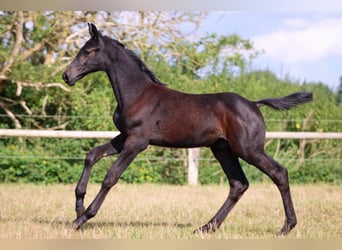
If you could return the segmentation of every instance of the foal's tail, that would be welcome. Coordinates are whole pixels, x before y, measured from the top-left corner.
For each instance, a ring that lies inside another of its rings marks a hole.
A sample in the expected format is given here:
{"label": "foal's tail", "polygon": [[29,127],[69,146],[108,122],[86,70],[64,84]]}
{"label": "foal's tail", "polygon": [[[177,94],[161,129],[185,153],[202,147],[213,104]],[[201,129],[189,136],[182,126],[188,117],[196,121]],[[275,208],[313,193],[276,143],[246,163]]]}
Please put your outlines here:
{"label": "foal's tail", "polygon": [[313,96],[312,92],[306,92],[302,91],[304,92],[297,92],[287,96],[280,98],[271,98],[263,99],[259,101],[255,102],[259,108],[260,107],[264,105],[265,105],[269,106],[274,109],[279,110],[287,110],[304,103],[310,102],[313,100]]}

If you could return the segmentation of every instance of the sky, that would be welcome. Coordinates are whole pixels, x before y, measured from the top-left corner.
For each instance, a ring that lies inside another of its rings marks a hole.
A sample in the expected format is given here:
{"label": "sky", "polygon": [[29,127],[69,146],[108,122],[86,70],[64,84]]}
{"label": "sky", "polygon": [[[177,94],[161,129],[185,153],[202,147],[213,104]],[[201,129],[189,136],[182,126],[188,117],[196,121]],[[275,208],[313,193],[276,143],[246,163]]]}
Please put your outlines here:
{"label": "sky", "polygon": [[333,90],[337,90],[342,74],[342,11],[327,11],[329,12],[307,11],[290,12],[272,11],[211,11],[205,21],[201,25],[197,35],[204,35],[206,32],[227,35],[236,33],[243,38],[251,40],[257,50],[264,50],[263,54],[253,61],[252,69],[269,69],[281,78],[287,75],[292,79],[301,81],[306,81],[321,82],[327,85]]}

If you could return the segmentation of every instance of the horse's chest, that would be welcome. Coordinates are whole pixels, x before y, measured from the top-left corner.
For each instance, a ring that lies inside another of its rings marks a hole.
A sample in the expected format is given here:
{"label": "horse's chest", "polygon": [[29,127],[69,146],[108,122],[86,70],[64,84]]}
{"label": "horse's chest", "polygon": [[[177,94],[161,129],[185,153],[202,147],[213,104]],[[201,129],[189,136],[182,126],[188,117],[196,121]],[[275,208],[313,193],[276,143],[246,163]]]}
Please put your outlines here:
{"label": "horse's chest", "polygon": [[122,132],[126,132],[126,133],[131,129],[138,127],[142,124],[144,120],[142,116],[138,114],[137,114],[127,111],[124,112],[116,111],[113,118],[114,123],[118,130]]}

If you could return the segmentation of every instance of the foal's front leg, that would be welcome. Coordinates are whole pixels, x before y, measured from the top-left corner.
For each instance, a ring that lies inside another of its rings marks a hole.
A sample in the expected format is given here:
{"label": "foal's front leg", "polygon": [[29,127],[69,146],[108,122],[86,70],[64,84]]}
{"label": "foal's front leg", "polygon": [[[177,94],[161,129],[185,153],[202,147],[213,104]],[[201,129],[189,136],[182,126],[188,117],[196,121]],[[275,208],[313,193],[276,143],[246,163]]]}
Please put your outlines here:
{"label": "foal's front leg", "polygon": [[93,148],[88,154],[85,160],[85,163],[83,171],[78,183],[75,189],[76,201],[76,212],[77,218],[81,216],[85,212],[84,203],[84,199],[91,170],[94,164],[104,157],[116,154],[121,152],[125,138],[125,137],[120,134],[109,142],[100,146]]}
{"label": "foal's front leg", "polygon": [[120,155],[116,161],[108,171],[102,183],[101,189],[93,201],[85,211],[79,216],[77,218],[73,223],[73,228],[77,229],[81,228],[79,227],[88,220],[96,215],[105,198],[109,191],[117,182],[119,178],[128,166],[134,159],[137,155],[139,153],[145,149],[149,145],[145,141],[139,140],[135,138],[128,138],[125,142],[124,147],[121,152]]}

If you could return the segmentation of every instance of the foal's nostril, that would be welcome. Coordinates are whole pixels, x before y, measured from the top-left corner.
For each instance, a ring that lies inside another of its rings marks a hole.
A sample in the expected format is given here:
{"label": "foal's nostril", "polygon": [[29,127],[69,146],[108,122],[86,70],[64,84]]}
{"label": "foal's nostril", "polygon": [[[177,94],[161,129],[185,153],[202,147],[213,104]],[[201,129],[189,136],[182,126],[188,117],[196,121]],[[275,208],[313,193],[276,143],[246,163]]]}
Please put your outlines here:
{"label": "foal's nostril", "polygon": [[65,82],[65,83],[69,83],[69,81],[68,77],[66,73],[63,73],[62,77]]}

